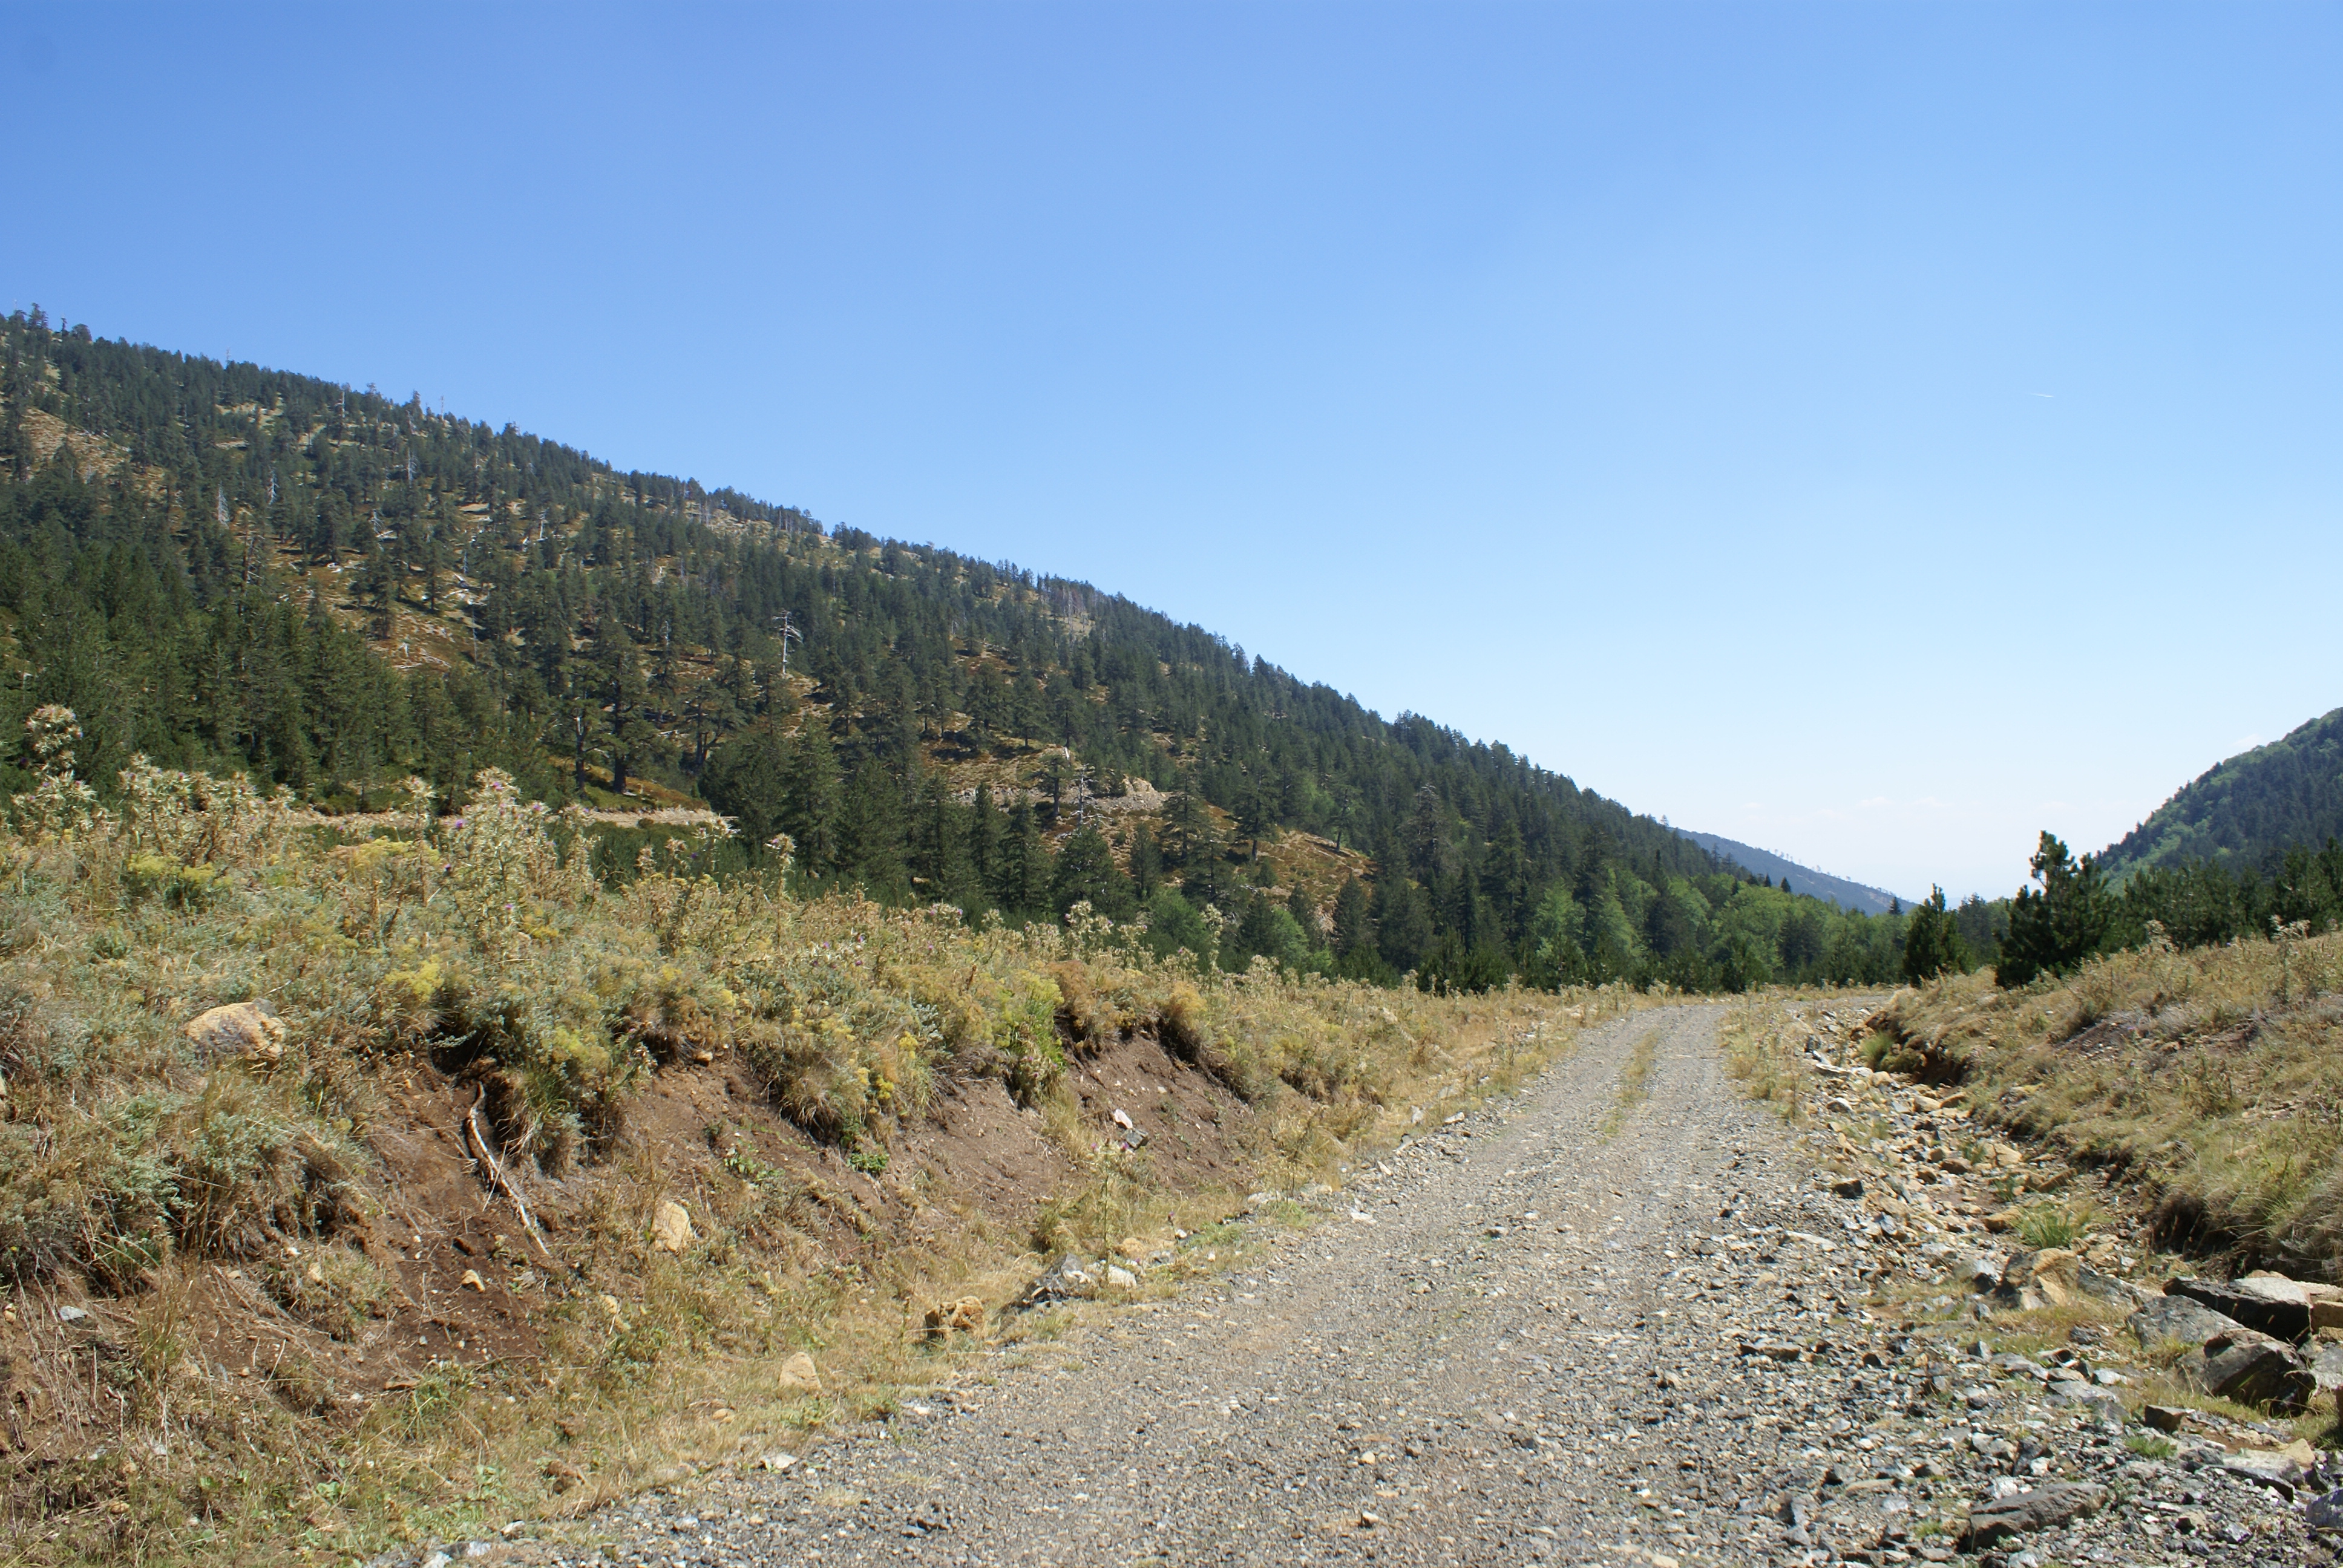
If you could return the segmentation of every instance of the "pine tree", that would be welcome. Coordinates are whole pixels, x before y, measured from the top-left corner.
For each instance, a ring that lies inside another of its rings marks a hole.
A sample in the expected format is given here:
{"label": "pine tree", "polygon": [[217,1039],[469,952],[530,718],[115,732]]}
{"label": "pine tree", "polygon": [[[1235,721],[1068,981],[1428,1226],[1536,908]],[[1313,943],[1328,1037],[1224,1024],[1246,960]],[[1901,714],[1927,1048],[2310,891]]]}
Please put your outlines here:
{"label": "pine tree", "polygon": [[1051,901],[1061,918],[1078,901],[1088,900],[1096,912],[1118,920],[1130,920],[1137,907],[1129,880],[1116,866],[1105,839],[1094,826],[1085,826],[1068,838],[1057,857],[1051,877]]}
{"label": "pine tree", "polygon": [[1373,950],[1374,933],[1369,915],[1369,899],[1366,890],[1354,875],[1345,880],[1337,891],[1333,909],[1332,940],[1332,950],[1339,958],[1348,958],[1360,951]]}
{"label": "pine tree", "polygon": [[799,867],[809,876],[825,877],[838,869],[840,799],[837,765],[826,725],[816,715],[809,715],[791,750],[784,795],[783,827],[795,843]]}
{"label": "pine tree", "polygon": [[1940,886],[1933,888],[1930,897],[1914,909],[1905,932],[1902,974],[1907,983],[1918,984],[1946,972],[1966,972],[1968,960],[1961,937],[1947,910],[1946,897]]}
{"label": "pine tree", "polygon": [[2065,974],[2100,950],[2114,913],[2096,858],[2071,859],[2066,845],[2045,829],[2028,863],[2033,878],[2041,884],[2039,890],[2021,889],[2011,902],[2008,930],[2002,941],[1996,972],[1996,983],[2006,988],[2023,985],[2043,973]]}

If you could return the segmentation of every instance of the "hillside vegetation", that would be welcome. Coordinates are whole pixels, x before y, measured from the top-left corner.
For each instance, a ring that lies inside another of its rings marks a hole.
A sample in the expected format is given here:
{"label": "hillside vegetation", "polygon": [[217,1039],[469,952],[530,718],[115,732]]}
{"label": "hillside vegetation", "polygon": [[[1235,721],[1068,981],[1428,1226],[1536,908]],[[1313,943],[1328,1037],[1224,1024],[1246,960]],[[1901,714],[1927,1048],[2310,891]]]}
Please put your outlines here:
{"label": "hillside vegetation", "polygon": [[2278,938],[2182,950],[2159,935],[2134,948],[2084,960],[2072,974],[2000,990],[1985,975],[1954,977],[1899,995],[1878,1020],[1882,1065],[1968,1085],[1979,1116],[2117,1177],[2142,1193],[2161,1245],[2227,1256],[2238,1273],[2259,1266],[2330,1282],[2343,1272],[2343,1058],[2337,1030],[2343,1018],[2343,935],[2310,936],[2297,928]]}
{"label": "hillside vegetation", "polygon": [[[801,510],[654,474],[617,472],[572,447],[306,377],[187,357],[51,327],[36,309],[0,322],[0,689],[6,733],[43,704],[78,715],[82,776],[110,799],[131,759],[249,778],[330,813],[377,811],[411,772],[459,809],[481,768],[500,768],[528,799],[643,811],[707,802],[741,829],[711,851],[726,872],[764,864],[785,834],[800,889],[859,888],[881,903],[1059,919],[1078,900],[1121,920],[1145,908],[1156,946],[1390,983],[1407,972],[1433,989],[1613,981],[1709,989],[1791,980],[1893,978],[1902,928],[1775,894],[1658,823],[1510,753],[1409,714],[1387,721],[1343,696],[1090,586],[819,524]],[[624,877],[641,841],[609,836],[604,868]],[[0,766],[0,789],[27,789],[35,759],[23,753]]]}
{"label": "hillside vegetation", "polygon": [[386,789],[400,809],[346,832],[244,784],[133,764],[109,807],[73,774],[69,716],[40,713],[44,769],[0,849],[0,1271],[9,1286],[0,1324],[0,1531],[10,1563],[291,1561],[573,1513],[683,1461],[754,1454],[938,1380],[984,1342],[1049,1332],[1051,1313],[1001,1314],[1047,1254],[1111,1252],[1159,1282],[1237,1242],[1214,1223],[1255,1184],[1301,1190],[1425,1118],[1512,1083],[1564,1048],[1582,1022],[1640,1002],[1633,990],[1443,998],[1282,970],[1264,959],[1234,974],[1078,908],[1063,926],[965,925],[955,910],[890,910],[851,892],[790,896],[779,855],[722,881],[709,874],[718,829],[646,847],[623,883],[594,875],[589,829],[484,771],[460,816],[440,813],[420,778]]}

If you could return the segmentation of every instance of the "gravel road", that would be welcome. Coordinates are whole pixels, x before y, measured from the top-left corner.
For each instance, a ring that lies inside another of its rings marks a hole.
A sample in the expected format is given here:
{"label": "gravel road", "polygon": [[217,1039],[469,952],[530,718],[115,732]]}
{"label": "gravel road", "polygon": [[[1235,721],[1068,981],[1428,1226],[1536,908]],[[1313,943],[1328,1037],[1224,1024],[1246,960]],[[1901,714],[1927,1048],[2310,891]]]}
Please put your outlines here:
{"label": "gravel road", "polygon": [[[649,1564],[1261,1563],[1777,1563],[1949,1561],[1968,1513],[2016,1493],[2041,1501],[2023,1539],[1966,1543],[1987,1563],[2162,1560],[2179,1537],[2093,1515],[2112,1488],[2140,1500],[2192,1479],[2129,1451],[2102,1409],[2051,1409],[2006,1398],[1978,1345],[1913,1335],[1866,1312],[1865,1219],[1773,1113],[1743,1099],[1723,1075],[1713,1006],[1635,1014],[1592,1032],[1526,1091],[1424,1133],[1350,1184],[1312,1225],[1262,1228],[1266,1244],[1240,1272],[1105,1316],[991,1381],[942,1390],[778,1472],[724,1469],[628,1502],[592,1520],[595,1562]],[[2287,1543],[2235,1532],[2225,1558],[2304,1560],[2298,1524]],[[2171,1491],[2173,1517],[2199,1494]]]}

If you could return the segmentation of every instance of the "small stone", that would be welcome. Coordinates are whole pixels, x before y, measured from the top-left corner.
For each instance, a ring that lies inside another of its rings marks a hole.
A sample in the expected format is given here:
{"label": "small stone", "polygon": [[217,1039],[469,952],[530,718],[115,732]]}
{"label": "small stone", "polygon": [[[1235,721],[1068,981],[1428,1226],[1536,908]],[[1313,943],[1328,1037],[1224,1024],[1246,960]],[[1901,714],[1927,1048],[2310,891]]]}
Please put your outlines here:
{"label": "small stone", "polygon": [[819,1396],[823,1391],[816,1364],[809,1352],[801,1351],[791,1354],[782,1361],[777,1373],[776,1389],[782,1395],[795,1394]]}
{"label": "small stone", "polygon": [[682,1253],[694,1243],[696,1237],[689,1211],[683,1205],[672,1200],[661,1200],[655,1209],[652,1223],[652,1230],[655,1244],[660,1249],[677,1254]]}
{"label": "small stone", "polygon": [[59,1321],[68,1323],[79,1322],[90,1319],[92,1314],[84,1308],[68,1304],[60,1306],[55,1310],[55,1315]]}
{"label": "small stone", "polygon": [[1831,1189],[1836,1196],[1845,1199],[1856,1199],[1862,1197],[1865,1190],[1864,1181],[1858,1177],[1851,1177],[1835,1181]]}
{"label": "small stone", "polygon": [[1130,1271],[1119,1265],[1110,1264],[1105,1271],[1107,1282],[1111,1286],[1125,1288],[1134,1287],[1137,1283],[1136,1276]]}
{"label": "small stone", "polygon": [[765,1453],[757,1460],[754,1467],[774,1473],[785,1471],[798,1463],[797,1457],[786,1452],[776,1450]]}
{"label": "small stone", "polygon": [[2165,1433],[2175,1433],[2180,1431],[2188,1413],[2185,1408],[2158,1404],[2147,1404],[2142,1409],[2142,1420],[2150,1428]]}
{"label": "small stone", "polygon": [[460,1283],[461,1287],[478,1292],[485,1292],[486,1285],[480,1275],[475,1271],[467,1269],[461,1277]]}
{"label": "small stone", "polygon": [[420,1568],[451,1568],[452,1560],[448,1554],[440,1551],[433,1551],[421,1561]]}

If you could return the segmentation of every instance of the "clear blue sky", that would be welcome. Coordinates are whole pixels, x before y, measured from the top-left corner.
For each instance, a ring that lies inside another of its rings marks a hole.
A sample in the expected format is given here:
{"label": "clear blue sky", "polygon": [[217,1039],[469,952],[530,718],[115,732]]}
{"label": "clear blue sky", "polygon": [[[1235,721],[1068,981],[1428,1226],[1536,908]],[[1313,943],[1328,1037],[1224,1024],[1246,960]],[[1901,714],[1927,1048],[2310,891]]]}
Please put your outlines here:
{"label": "clear blue sky", "polygon": [[2216,759],[2343,702],[2333,637],[2343,365],[2343,11],[2330,5],[953,5],[932,7],[4,7],[0,18],[12,150],[0,295],[118,336],[407,391],[640,467],[728,484],[870,529],[1083,578],[1216,630],[1305,677],[1498,740],[1631,805],[1904,892],[2014,889],[2038,827],[2098,848]]}

